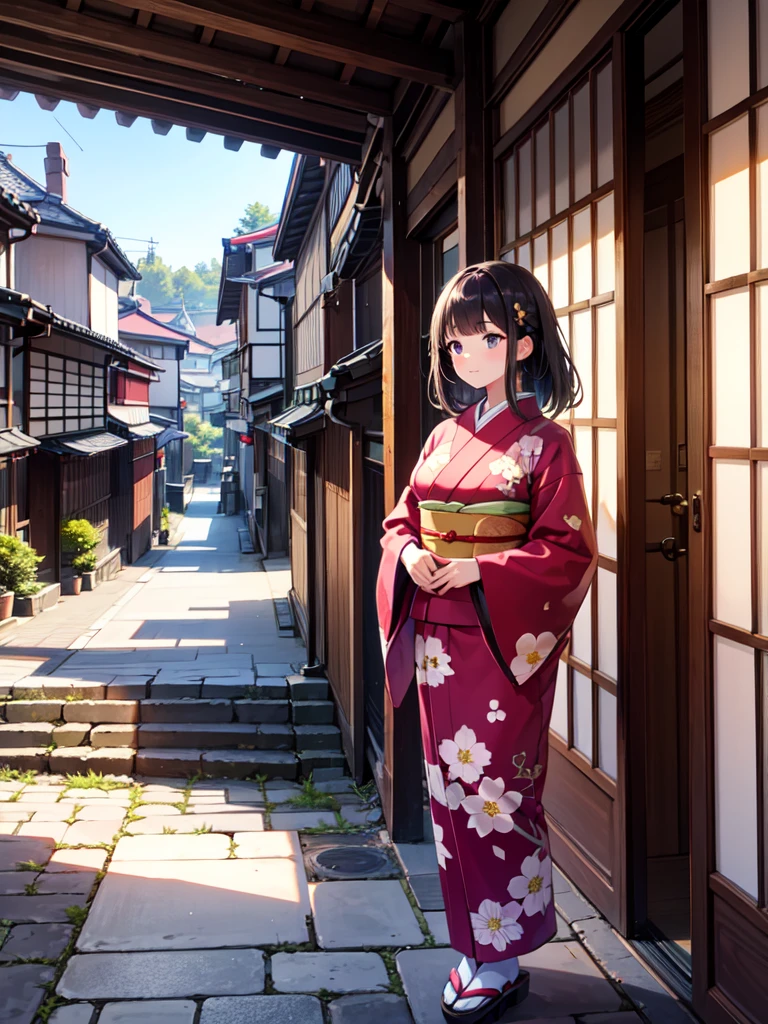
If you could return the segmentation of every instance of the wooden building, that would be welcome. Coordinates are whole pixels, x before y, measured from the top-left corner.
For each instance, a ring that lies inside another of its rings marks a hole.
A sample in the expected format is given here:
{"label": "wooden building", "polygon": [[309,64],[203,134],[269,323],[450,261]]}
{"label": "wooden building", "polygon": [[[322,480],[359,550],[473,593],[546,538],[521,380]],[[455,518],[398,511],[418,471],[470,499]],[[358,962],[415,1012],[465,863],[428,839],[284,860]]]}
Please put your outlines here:
{"label": "wooden building", "polygon": [[[288,3],[199,5],[141,0],[91,0],[74,11],[50,0],[1,3],[0,84],[186,125],[194,139],[202,130],[294,149],[318,165],[317,207],[333,162],[349,164],[360,178],[379,167],[382,208],[382,424],[384,509],[391,508],[405,483],[433,415],[424,400],[423,332],[436,291],[452,268],[495,256],[517,261],[539,274],[553,298],[585,385],[585,400],[568,420],[591,494],[600,552],[597,577],[562,664],[553,723],[547,801],[555,859],[621,933],[631,939],[708,1024],[764,1022],[768,929],[768,806],[766,722],[768,667],[768,400],[764,290],[768,272],[768,206],[765,200],[767,50],[763,0],[403,0],[361,5],[331,0],[309,11]],[[319,504],[310,459],[321,458],[338,475],[331,489],[334,514],[347,516],[344,445],[338,433],[331,442],[317,438],[294,467],[293,534],[296,606],[325,617],[314,556],[296,540]],[[419,837],[416,695],[395,712],[385,704],[382,788],[389,827],[397,838]],[[297,398],[286,427],[297,434],[326,420],[319,381],[345,351],[312,349],[301,333],[320,338],[329,249],[316,246],[326,265],[310,296],[297,288],[294,343]],[[340,683],[335,687],[355,769],[361,764],[354,707]],[[308,640],[329,667],[335,664],[322,636],[305,627]]]}
{"label": "wooden building", "polygon": [[269,418],[284,407],[288,367],[286,357],[286,300],[293,294],[293,267],[290,261],[276,261],[272,251],[279,224],[271,224],[251,233],[224,239],[217,323],[237,322],[238,348],[227,361],[229,374],[224,373],[221,389],[226,408],[223,423],[226,432],[224,454],[234,459],[246,518],[254,547],[265,555],[286,554],[288,545],[288,533],[285,468],[266,428]]}
{"label": "wooden building", "polygon": [[40,443],[25,433],[21,428],[20,413],[14,402],[14,389],[23,388],[23,381],[13,375],[13,331],[17,312],[10,287],[13,282],[13,245],[33,233],[40,221],[40,216],[34,209],[0,186],[0,288],[5,289],[0,296],[0,533],[18,536],[22,539],[28,539],[28,457]]}
{"label": "wooden building", "polygon": [[110,472],[111,480],[109,527],[110,548],[120,547],[122,562],[133,563],[151,547],[153,531],[160,529],[159,511],[155,500],[157,462],[157,440],[164,428],[150,419],[150,390],[162,369],[135,351],[131,356],[125,354],[113,359],[108,369],[108,425],[111,432],[127,440],[128,444],[112,451]]}
{"label": "wooden building", "polygon": [[275,244],[275,258],[295,261],[295,296],[292,306],[293,361],[295,396],[291,407],[274,421],[276,436],[289,442],[282,461],[291,465],[291,554],[295,578],[290,600],[307,646],[309,664],[326,671],[335,698],[345,752],[355,775],[362,777],[366,752],[374,772],[383,765],[383,674],[370,607],[379,553],[380,524],[383,517],[381,390],[381,201],[374,190],[379,171],[371,160],[366,175],[355,181],[350,166],[303,156],[295,158]]}

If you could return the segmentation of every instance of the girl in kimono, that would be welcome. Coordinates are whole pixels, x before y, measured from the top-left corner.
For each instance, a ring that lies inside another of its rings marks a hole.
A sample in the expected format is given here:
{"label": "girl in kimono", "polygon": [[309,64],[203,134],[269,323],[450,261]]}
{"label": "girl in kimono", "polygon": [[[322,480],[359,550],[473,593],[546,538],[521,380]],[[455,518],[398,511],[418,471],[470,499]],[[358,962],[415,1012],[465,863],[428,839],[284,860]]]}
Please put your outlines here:
{"label": "girl in kimono", "polygon": [[[463,957],[450,974],[442,995],[442,1011],[448,1021],[492,1022],[528,995],[529,975],[518,967],[518,957],[543,945],[556,934],[551,855],[542,801],[547,766],[548,736],[558,662],[596,566],[596,547],[580,470],[568,431],[552,420],[580,401],[581,383],[560,335],[553,307],[537,279],[523,268],[502,262],[488,262],[463,269],[442,291],[432,318],[430,386],[434,401],[450,415],[433,430],[397,506],[385,520],[377,598],[388,689],[396,707],[416,676],[431,814],[451,944]],[[472,389],[485,395],[477,403],[466,400]]]}

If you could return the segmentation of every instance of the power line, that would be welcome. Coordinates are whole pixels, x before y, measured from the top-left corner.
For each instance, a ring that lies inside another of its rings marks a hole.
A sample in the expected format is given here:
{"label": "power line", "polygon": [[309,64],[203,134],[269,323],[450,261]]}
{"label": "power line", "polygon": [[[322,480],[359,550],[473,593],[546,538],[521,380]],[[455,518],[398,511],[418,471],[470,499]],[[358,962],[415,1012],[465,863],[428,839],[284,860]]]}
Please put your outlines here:
{"label": "power line", "polygon": [[82,152],[85,152],[83,148],[77,141],[71,133],[66,128],[55,115],[52,115],[54,119],[78,147]]}

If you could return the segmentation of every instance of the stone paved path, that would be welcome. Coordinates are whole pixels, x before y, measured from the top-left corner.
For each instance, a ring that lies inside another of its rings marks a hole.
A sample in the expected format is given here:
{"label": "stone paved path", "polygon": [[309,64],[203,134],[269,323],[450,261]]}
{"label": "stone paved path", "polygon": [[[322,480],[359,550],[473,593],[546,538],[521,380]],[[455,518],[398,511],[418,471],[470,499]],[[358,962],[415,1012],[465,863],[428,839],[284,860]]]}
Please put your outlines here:
{"label": "stone paved path", "polygon": [[[449,948],[433,845],[394,846],[383,830],[376,795],[342,778],[300,783],[282,779],[168,778],[41,775],[0,766],[0,1021],[22,1024],[442,1024],[438,996],[456,956]],[[236,548],[237,520],[218,517],[206,493],[188,518],[180,546],[161,554],[141,584],[135,582],[97,619],[84,614],[77,646],[102,658],[114,644],[116,659],[144,658],[161,666],[166,660],[238,651],[265,662],[298,662],[304,656],[297,642],[278,635],[271,598],[285,595],[285,566],[268,573]],[[689,1017],[559,874],[553,891],[559,914],[558,939],[525,959],[533,974],[532,995],[507,1021],[588,1024],[690,1023]],[[86,654],[49,647],[35,660],[10,645],[0,652],[0,669],[12,677],[20,660],[26,674],[53,675],[62,657],[81,658]]]}

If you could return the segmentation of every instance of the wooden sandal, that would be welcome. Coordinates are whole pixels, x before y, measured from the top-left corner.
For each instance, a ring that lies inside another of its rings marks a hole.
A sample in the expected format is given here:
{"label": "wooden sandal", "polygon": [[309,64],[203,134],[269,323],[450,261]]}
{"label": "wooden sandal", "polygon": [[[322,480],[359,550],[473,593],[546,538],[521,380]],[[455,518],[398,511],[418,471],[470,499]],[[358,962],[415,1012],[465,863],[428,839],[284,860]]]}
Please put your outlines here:
{"label": "wooden sandal", "polygon": [[453,968],[449,975],[449,980],[457,994],[457,1001],[462,998],[476,998],[480,997],[491,998],[490,1002],[470,1011],[458,1011],[448,1006],[441,997],[441,1007],[445,1020],[449,1022],[463,1022],[463,1024],[495,1024],[510,1008],[519,1004],[527,997],[529,990],[530,976],[527,971],[521,970],[514,982],[507,982],[501,991],[492,988],[486,989],[477,989],[467,993],[462,985],[457,971]]}

